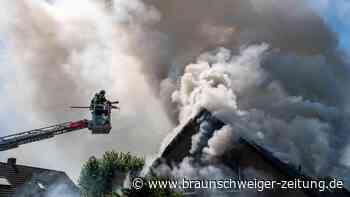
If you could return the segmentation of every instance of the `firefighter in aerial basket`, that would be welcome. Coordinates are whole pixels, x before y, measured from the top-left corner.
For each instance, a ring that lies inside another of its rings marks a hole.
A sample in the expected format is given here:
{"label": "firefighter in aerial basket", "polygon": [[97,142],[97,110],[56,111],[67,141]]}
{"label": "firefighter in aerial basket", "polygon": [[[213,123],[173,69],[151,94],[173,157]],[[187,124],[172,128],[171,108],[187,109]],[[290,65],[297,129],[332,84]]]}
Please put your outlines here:
{"label": "firefighter in aerial basket", "polygon": [[92,120],[88,120],[88,128],[93,131],[92,132],[93,134],[104,133],[108,133],[111,129],[111,115],[112,109],[121,109],[117,106],[113,104],[119,104],[119,101],[116,101],[112,102],[106,99],[105,96],[106,93],[105,90],[101,90],[100,92],[96,93],[90,103],[90,106],[87,107],[83,106],[73,106],[70,108],[77,108],[82,109],[80,108],[86,109],[86,108],[90,109],[92,116]]}
{"label": "firefighter in aerial basket", "polygon": [[90,105],[90,109],[92,114],[92,120],[98,125],[110,124],[109,123],[110,120],[109,115],[110,111],[109,110],[110,101],[106,99],[105,94],[106,94],[105,90],[101,90],[100,92],[96,93],[94,97],[91,101]]}

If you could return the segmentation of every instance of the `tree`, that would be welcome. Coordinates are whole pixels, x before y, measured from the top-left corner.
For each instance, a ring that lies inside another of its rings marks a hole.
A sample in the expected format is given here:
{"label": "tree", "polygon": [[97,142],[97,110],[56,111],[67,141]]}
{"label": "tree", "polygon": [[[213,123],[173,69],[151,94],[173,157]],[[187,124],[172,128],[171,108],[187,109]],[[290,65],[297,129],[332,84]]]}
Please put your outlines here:
{"label": "tree", "polygon": [[[142,169],[144,165],[144,158],[133,156],[129,153],[124,153],[112,151],[105,152],[101,159],[99,159],[92,157],[83,165],[80,176],[79,180],[79,184],[81,191],[82,197],[120,197],[114,190],[118,186],[122,188],[122,185],[116,185],[115,179],[120,176],[120,172],[125,175],[129,172],[134,172],[138,171]],[[170,197],[177,197],[182,196],[181,194],[174,192],[167,188],[163,189],[150,189],[149,187],[145,187],[140,190],[126,188],[122,189],[123,194],[122,197],[161,197],[165,196]],[[150,179],[157,180],[161,179],[161,177],[154,177],[149,177]]]}
{"label": "tree", "polygon": [[102,195],[104,190],[104,181],[101,173],[99,160],[94,157],[91,157],[83,166],[80,176],[79,181],[79,185],[81,189],[81,194],[86,197],[95,196],[97,197]]}
{"label": "tree", "polygon": [[79,180],[79,184],[81,191],[82,196],[87,197],[97,197],[104,196],[112,193],[113,185],[113,180],[115,177],[116,171],[126,173],[130,171],[134,171],[141,170],[144,164],[144,160],[145,159],[133,156],[129,153],[119,153],[112,151],[104,153],[102,159],[96,159],[95,157],[91,157],[83,166],[80,176]]}

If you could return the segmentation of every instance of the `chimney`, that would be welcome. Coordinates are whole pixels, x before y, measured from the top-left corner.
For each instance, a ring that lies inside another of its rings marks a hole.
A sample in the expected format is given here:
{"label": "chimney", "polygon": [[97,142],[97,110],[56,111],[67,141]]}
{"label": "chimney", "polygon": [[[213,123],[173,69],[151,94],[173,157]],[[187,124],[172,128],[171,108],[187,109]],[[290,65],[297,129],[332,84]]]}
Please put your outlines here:
{"label": "chimney", "polygon": [[16,166],[16,158],[8,158],[7,163],[9,167],[13,169],[16,174],[18,171],[17,167]]}
{"label": "chimney", "polygon": [[13,167],[17,166],[16,165],[16,158],[8,158],[7,163],[9,165]]}

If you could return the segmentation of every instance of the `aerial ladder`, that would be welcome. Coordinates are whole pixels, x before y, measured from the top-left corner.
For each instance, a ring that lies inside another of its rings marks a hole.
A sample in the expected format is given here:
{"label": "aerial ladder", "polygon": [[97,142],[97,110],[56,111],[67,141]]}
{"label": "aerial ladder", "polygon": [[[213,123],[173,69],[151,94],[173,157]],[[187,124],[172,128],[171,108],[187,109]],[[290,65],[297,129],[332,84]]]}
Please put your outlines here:
{"label": "aerial ladder", "polygon": [[[103,104],[95,105],[92,111],[92,120],[83,119],[83,120],[67,122],[50,126],[32,130],[9,135],[8,136],[0,137],[0,151],[3,151],[16,148],[21,145],[43,140],[59,135],[83,129],[88,129],[92,131],[92,134],[109,134],[111,129],[111,113],[112,109],[120,109],[112,104],[119,104],[119,101],[113,102],[108,101]],[[73,108],[91,108],[89,107],[70,107]]]}

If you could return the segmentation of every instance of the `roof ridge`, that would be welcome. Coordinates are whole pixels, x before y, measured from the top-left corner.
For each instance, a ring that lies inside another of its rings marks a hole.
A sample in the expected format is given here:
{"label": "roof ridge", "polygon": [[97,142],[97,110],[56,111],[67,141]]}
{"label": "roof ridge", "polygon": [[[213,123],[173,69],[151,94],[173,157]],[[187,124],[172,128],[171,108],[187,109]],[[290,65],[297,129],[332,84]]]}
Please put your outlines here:
{"label": "roof ridge", "polygon": [[[15,166],[20,167],[30,168],[35,169],[46,171],[52,171],[60,173],[62,173],[67,174],[63,171],[51,169],[46,168],[36,167],[25,165],[19,164],[15,164]],[[6,166],[10,166],[11,165],[6,162],[0,162],[0,164],[2,164]]]}

